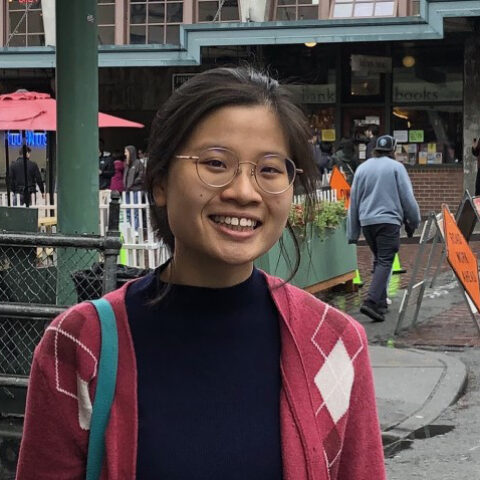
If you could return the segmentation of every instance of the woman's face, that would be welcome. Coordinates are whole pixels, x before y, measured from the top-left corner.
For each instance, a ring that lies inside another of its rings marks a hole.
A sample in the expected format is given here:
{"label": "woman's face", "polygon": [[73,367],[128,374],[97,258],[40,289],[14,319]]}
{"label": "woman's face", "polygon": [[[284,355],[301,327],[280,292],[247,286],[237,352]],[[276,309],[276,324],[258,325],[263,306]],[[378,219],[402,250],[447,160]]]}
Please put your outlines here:
{"label": "woman's face", "polygon": [[124,151],[125,161],[126,159],[127,163],[130,158],[130,154],[129,150],[125,148]]}
{"label": "woman's face", "polygon": [[[240,165],[241,171],[228,186],[220,188],[214,188],[202,183],[197,174],[195,160],[173,158],[166,179],[158,183],[154,189],[155,203],[159,206],[166,206],[170,227],[175,238],[175,251],[171,279],[175,283],[203,286],[218,287],[234,285],[248,278],[253,268],[253,261],[271,248],[281,235],[286,223],[292,199],[293,187],[278,195],[267,194],[260,190],[251,174],[251,165]],[[257,162],[264,154],[273,153],[289,157],[288,144],[276,115],[266,106],[228,106],[215,111],[198,124],[177,155],[197,155],[209,147],[222,147],[233,151],[241,162]],[[247,223],[242,229],[221,222],[222,217],[236,218],[240,224]],[[255,227],[249,224],[257,222]]]}

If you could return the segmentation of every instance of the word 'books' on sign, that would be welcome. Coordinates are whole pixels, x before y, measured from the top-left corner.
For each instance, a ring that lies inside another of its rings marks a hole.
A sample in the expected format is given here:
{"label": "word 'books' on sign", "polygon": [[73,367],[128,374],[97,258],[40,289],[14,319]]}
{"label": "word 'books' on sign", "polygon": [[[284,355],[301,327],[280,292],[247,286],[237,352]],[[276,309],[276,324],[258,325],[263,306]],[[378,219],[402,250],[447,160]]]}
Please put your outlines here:
{"label": "word 'books' on sign", "polygon": [[473,302],[479,312],[480,310],[480,284],[479,280],[477,259],[458,227],[454,218],[447,207],[444,204],[443,208],[444,236],[446,244],[447,254],[447,260],[454,271],[458,279]]}

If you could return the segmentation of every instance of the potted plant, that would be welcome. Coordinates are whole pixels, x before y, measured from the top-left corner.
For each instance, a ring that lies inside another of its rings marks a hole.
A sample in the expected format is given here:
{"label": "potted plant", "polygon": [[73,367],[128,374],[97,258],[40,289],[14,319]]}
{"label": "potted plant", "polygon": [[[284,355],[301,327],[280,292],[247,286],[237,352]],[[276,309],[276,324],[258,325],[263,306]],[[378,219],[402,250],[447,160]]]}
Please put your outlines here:
{"label": "potted plant", "polygon": [[311,208],[307,208],[305,203],[293,203],[289,218],[289,222],[292,228],[292,232],[286,229],[281,238],[270,250],[256,261],[256,266],[273,275],[288,279],[296,260],[295,243],[291,233],[296,237],[300,251],[300,264],[297,272],[290,282],[313,293],[337,284],[350,281],[354,278],[357,265],[356,246],[348,244],[346,232],[346,210],[343,202],[332,202],[320,201]]}

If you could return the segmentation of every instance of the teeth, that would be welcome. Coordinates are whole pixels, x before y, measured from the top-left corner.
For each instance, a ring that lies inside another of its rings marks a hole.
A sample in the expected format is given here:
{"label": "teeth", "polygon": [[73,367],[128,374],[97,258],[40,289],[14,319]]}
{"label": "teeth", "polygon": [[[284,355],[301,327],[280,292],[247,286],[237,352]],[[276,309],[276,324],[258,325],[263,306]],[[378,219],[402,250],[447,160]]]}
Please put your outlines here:
{"label": "teeth", "polygon": [[244,227],[254,227],[257,225],[257,221],[255,220],[243,217],[228,217],[215,215],[213,219],[217,223],[224,223],[228,225]]}

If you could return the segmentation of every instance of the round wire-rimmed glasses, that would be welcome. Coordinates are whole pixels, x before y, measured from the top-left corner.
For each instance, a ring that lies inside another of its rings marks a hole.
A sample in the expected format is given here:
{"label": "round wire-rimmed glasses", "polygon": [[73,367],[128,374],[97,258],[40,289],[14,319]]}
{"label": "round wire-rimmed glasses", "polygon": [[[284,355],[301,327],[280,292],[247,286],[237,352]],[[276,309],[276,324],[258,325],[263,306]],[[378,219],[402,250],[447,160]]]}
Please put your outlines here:
{"label": "round wire-rimmed glasses", "polygon": [[195,160],[197,174],[201,181],[208,186],[216,188],[226,187],[234,180],[240,171],[240,165],[245,164],[251,165],[250,175],[254,177],[259,188],[266,193],[271,194],[281,194],[288,190],[293,184],[297,174],[303,173],[303,170],[297,168],[294,162],[290,158],[275,154],[268,154],[262,157],[256,162],[241,162],[235,153],[227,149],[220,147],[212,147],[203,151],[198,155],[175,155],[176,158]]}

